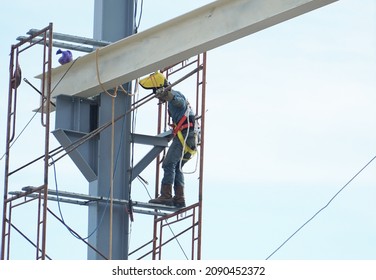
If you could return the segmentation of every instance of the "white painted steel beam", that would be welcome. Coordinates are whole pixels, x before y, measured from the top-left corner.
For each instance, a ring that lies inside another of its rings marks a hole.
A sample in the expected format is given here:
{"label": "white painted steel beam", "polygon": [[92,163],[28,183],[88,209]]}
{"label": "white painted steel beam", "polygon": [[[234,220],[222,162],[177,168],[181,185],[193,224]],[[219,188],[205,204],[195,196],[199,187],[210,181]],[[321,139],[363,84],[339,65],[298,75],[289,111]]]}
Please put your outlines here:
{"label": "white painted steel beam", "polygon": [[76,61],[56,68],[52,70],[52,97],[63,94],[84,97],[91,97],[103,92],[102,88],[99,84],[97,75],[96,64],[98,62],[100,80],[106,90],[148,74],[233,41],[331,3],[338,0],[219,0],[149,29],[116,42],[84,56],[80,57]]}

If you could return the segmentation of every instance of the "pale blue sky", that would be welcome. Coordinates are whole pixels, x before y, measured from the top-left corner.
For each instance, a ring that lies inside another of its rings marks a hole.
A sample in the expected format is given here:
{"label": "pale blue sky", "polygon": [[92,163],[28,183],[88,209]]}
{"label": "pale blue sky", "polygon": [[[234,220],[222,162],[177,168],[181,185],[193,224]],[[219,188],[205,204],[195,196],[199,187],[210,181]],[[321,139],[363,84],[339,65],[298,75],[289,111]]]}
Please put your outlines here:
{"label": "pale blue sky", "polygon": [[[304,223],[321,208],[370,160],[376,155],[376,2],[371,0],[342,0],[208,52],[206,145],[204,187],[204,213],[202,259],[265,259]],[[376,163],[372,163],[323,211],[274,255],[271,259],[376,259]],[[16,37],[23,35],[31,28],[42,28],[53,22],[55,31],[80,36],[91,37],[93,28],[93,1],[33,1],[19,0],[3,2],[0,14],[3,30],[0,57],[0,86],[2,93],[0,125],[0,153],[5,149],[8,72],[10,45],[16,43]],[[140,31],[212,1],[156,1],[144,0],[143,16]],[[76,240],[60,225],[50,217],[47,252],[54,259],[86,259],[86,247]],[[38,116],[14,147],[15,154],[11,165],[17,166],[40,155],[42,148],[32,142],[44,143]],[[56,165],[59,186],[64,190],[86,193],[88,185],[71,162],[67,159]],[[31,110],[38,107],[39,97],[29,86],[22,84],[19,90],[19,112],[23,112],[17,120],[19,130],[23,128],[33,115]],[[85,208],[62,204],[65,221],[84,237],[87,233],[87,214]],[[137,215],[133,224],[130,245],[132,250],[151,239],[152,227],[150,219]],[[40,73],[40,65],[37,56],[22,57],[21,64],[24,76],[37,85],[37,81],[33,77]],[[22,186],[36,184],[35,171],[31,168],[25,175],[14,178],[11,190],[19,190]],[[196,175],[187,175],[187,203],[195,201]],[[34,258],[20,240],[13,250],[15,259]],[[148,197],[142,186],[135,183],[133,200],[147,201]],[[26,211],[21,213],[19,222],[28,231],[28,223],[35,216]],[[142,123],[148,122],[150,118],[143,109],[138,112],[138,129],[143,130]],[[185,259],[177,244],[169,258]],[[189,87],[182,83],[180,90],[189,96]],[[155,180],[151,173],[146,172],[145,177],[150,181]],[[2,160],[0,173],[3,180],[4,160]],[[148,229],[151,236],[143,238]],[[148,186],[151,194],[155,188]],[[59,66],[55,57],[54,66]]]}

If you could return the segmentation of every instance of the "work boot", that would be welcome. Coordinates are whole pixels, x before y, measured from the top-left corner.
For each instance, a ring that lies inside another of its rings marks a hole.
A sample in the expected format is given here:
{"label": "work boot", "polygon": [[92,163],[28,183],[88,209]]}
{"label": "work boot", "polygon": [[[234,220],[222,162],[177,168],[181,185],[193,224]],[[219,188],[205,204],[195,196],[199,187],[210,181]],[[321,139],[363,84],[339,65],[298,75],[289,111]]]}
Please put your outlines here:
{"label": "work boot", "polygon": [[165,184],[167,185],[161,185],[161,192],[160,196],[154,199],[149,200],[149,203],[160,204],[172,206],[173,205],[172,198],[172,185]]}
{"label": "work boot", "polygon": [[185,202],[184,191],[184,187],[182,186],[174,186],[175,197],[174,195],[173,200],[173,205],[176,207],[181,208],[186,206]]}

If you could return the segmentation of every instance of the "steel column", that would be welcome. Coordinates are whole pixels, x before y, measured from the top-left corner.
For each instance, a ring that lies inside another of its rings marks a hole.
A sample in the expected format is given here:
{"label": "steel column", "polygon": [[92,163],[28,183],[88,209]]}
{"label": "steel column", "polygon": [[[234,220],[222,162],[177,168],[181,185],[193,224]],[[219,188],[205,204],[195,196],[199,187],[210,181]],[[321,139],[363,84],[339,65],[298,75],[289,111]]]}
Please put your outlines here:
{"label": "steel column", "polygon": [[[105,130],[101,133],[98,145],[98,179],[89,183],[89,194],[95,196],[110,197],[109,190],[111,179],[113,183],[113,198],[125,200],[129,200],[130,182],[130,149],[131,119],[129,114],[124,117],[124,119],[114,124],[116,133],[113,140],[111,133],[112,129]],[[98,203],[89,205],[89,233],[96,231],[89,239],[90,243],[110,259],[128,259],[128,249],[129,217],[123,206],[119,205],[113,205],[111,214],[110,203],[106,204]],[[96,0],[94,14],[94,39],[99,40],[113,42],[134,34],[134,0],[116,0],[112,1],[100,0]],[[98,111],[99,126],[111,120],[112,116],[112,97],[105,93],[101,93]],[[131,97],[126,94],[118,94],[115,99],[114,114],[116,116],[122,115],[130,109],[131,105]],[[88,259],[104,259],[94,251],[88,248]],[[116,162],[112,162],[111,152],[120,155]],[[110,175],[111,169],[111,164],[116,164],[114,167],[114,173]],[[123,86],[128,91],[132,90],[129,84]],[[111,146],[112,140],[114,141],[114,151],[111,151]],[[98,60],[102,60],[101,54]]]}

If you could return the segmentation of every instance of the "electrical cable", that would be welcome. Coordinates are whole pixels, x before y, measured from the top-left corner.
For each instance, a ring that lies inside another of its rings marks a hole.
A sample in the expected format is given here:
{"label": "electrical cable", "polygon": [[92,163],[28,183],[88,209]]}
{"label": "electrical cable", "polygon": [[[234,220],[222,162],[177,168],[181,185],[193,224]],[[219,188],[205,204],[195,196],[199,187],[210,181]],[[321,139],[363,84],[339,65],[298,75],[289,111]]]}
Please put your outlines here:
{"label": "electrical cable", "polygon": [[[135,0],[135,10],[134,15],[135,29],[135,33],[138,33],[138,30],[140,25],[143,12],[143,0],[141,0],[141,4],[140,13],[138,21],[138,23],[136,18],[138,6],[138,0]],[[137,25],[136,23],[137,21]]]}
{"label": "electrical cable", "polygon": [[110,161],[111,159],[110,168],[110,214],[109,221],[110,219],[109,226],[109,259],[112,259],[112,254],[113,232],[113,194],[114,164],[114,152],[115,130],[115,124],[114,120],[115,108],[115,98],[117,97],[117,93],[116,95],[111,95],[112,99],[112,115],[111,119],[112,123],[111,128],[111,154]]}
{"label": "electrical cable", "polygon": [[294,236],[305,226],[310,222],[321,212],[328,207],[335,198],[352,182],[360,173],[372,163],[372,161],[376,159],[376,156],[374,156],[371,160],[356,173],[340,190],[330,199],[326,205],[319,210],[309,219],[301,226],[289,237],[275,250],[265,259],[267,260],[271,257],[278,251]]}
{"label": "electrical cable", "polygon": [[[131,201],[131,197],[132,177],[132,173],[134,165],[134,141],[131,141],[131,160],[130,167],[129,186],[129,198]],[[133,135],[134,134],[136,130],[137,118],[137,111],[138,113],[137,107],[136,109],[132,111],[131,120],[131,135]],[[138,78],[135,82],[135,86],[134,93],[132,96],[133,98],[132,102],[134,103],[132,104],[136,103],[135,99],[139,97],[138,93],[138,89],[139,89],[137,85],[138,83]]]}
{"label": "electrical cable", "polygon": [[[61,220],[62,223],[75,238],[85,240],[89,238],[97,231],[99,227],[102,223],[107,207],[108,203],[108,199],[100,219],[100,221],[97,226],[88,236],[83,238],[78,236],[74,231],[72,231],[70,227],[66,224],[61,208],[59,196],[59,191],[57,178],[57,174],[55,164],[53,164],[54,175],[55,185],[56,195],[59,212]],[[109,196],[108,194],[107,197]]]}

